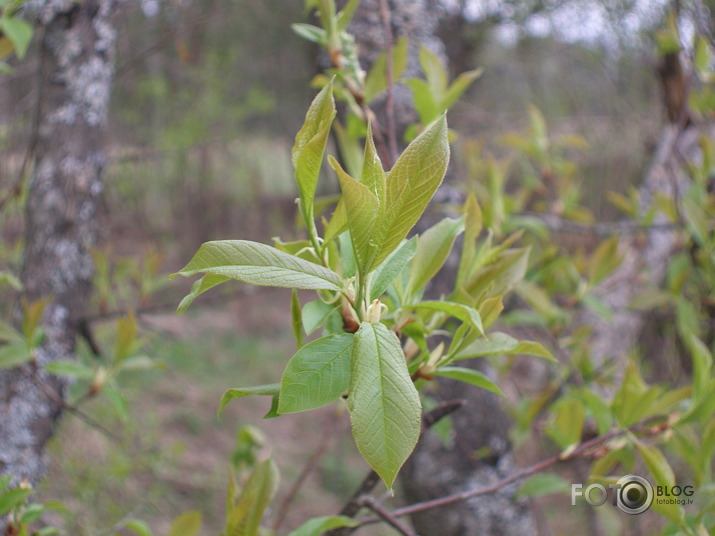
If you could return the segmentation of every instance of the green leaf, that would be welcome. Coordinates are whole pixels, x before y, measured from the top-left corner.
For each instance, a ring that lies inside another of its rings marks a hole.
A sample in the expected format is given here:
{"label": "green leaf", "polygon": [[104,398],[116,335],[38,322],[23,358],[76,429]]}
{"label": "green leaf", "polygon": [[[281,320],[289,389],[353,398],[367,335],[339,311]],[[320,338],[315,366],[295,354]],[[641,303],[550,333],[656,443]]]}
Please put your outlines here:
{"label": "green leaf", "polygon": [[280,394],[280,384],[276,383],[274,384],[270,384],[258,386],[242,388],[233,388],[228,390],[223,394],[219,404],[218,417],[219,419],[225,407],[232,399],[239,398],[251,395],[273,396]]}
{"label": "green leaf", "polygon": [[381,264],[403,240],[422,214],[444,176],[449,158],[446,119],[443,117],[428,128],[409,145],[386,176],[385,198],[384,203],[368,185],[358,182],[347,174],[334,159],[330,159],[331,164],[338,174],[346,205],[350,232],[361,273],[368,273]]}
{"label": "green leaf", "polygon": [[366,274],[375,265],[374,260],[379,252],[380,243],[375,239],[376,234],[380,233],[379,227],[380,223],[380,201],[369,187],[348,175],[334,158],[329,157],[329,163],[337,173],[346,207],[347,220],[354,251],[360,270]]}
{"label": "green leaf", "polygon": [[137,328],[135,316],[131,313],[124,317],[120,317],[116,322],[116,340],[114,358],[115,363],[120,363],[129,356],[136,339],[137,333]]}
{"label": "green leaf", "polygon": [[414,256],[417,250],[417,237],[415,236],[401,243],[399,247],[388,256],[383,263],[375,269],[372,278],[370,290],[370,299],[371,301],[380,297],[386,291],[389,286],[404,269]]}
{"label": "green leaf", "polygon": [[137,355],[124,360],[119,367],[119,370],[124,371],[140,371],[152,369],[166,369],[166,363],[160,359],[153,359],[146,355]]}
{"label": "green leaf", "polygon": [[311,42],[321,45],[321,46],[327,44],[327,33],[323,29],[313,25],[300,23],[291,24],[292,30],[301,37]]}
{"label": "green leaf", "polygon": [[337,334],[321,338],[302,347],[289,361],[282,376],[278,410],[278,414],[294,413],[318,408],[336,401],[347,391],[350,381],[350,359],[353,343],[353,334]]}
{"label": "green leaf", "polygon": [[467,383],[485,389],[501,396],[505,396],[502,390],[483,373],[473,369],[462,367],[443,367],[435,370],[434,375],[453,379]]}
{"label": "green leaf", "polygon": [[5,345],[0,347],[0,370],[8,368],[12,368],[21,365],[30,361],[32,356],[25,345]]}
{"label": "green leaf", "polygon": [[391,489],[398,471],[414,448],[419,437],[421,424],[421,408],[420,399],[408,372],[403,351],[395,334],[379,323],[363,323],[355,335],[352,357],[352,367],[348,405],[350,410],[353,435],[359,450],[365,459],[384,481],[387,487]]}
{"label": "green leaf", "polygon": [[483,223],[482,213],[476,197],[473,193],[469,193],[464,205],[465,221],[465,232],[456,281],[457,287],[461,287],[466,280],[472,275],[472,268],[476,255],[476,241],[482,229]]}
{"label": "green leaf", "polygon": [[345,516],[324,516],[311,519],[289,534],[288,536],[320,536],[325,532],[332,529],[346,527],[355,527],[358,523],[354,520]]}
{"label": "green leaf", "polygon": [[596,285],[612,272],[622,262],[622,257],[619,253],[619,235],[614,236],[602,242],[596,249],[590,259],[588,267],[589,277],[589,284]]}
{"label": "green leaf", "polygon": [[375,146],[372,130],[372,125],[368,124],[365,147],[363,158],[363,163],[361,169],[361,182],[373,193],[379,204],[384,204],[386,184],[385,186],[386,175]]}
{"label": "green leaf", "polygon": [[291,322],[294,337],[296,341],[297,348],[303,347],[302,316],[301,305],[296,290],[293,288],[291,296],[291,312],[292,324]]}
{"label": "green leaf", "polygon": [[449,87],[440,103],[440,111],[447,111],[456,102],[475,80],[479,78],[483,72],[482,68],[474,70],[467,71],[460,74]]}
{"label": "green leaf", "polygon": [[561,477],[552,473],[537,473],[526,480],[521,486],[515,497],[517,499],[524,497],[537,497],[562,493],[568,493],[571,489],[571,484]]}
{"label": "green leaf", "polygon": [[342,10],[338,13],[337,18],[337,30],[340,32],[344,31],[348,26],[358,6],[359,6],[360,0],[349,0]]}
{"label": "green leaf", "polygon": [[685,342],[689,349],[692,357],[693,369],[692,373],[693,389],[695,395],[695,399],[698,400],[709,394],[709,384],[712,377],[712,373],[713,357],[706,345],[697,337],[689,332],[685,338]]}
{"label": "green leaf", "polygon": [[207,274],[193,283],[190,293],[182,299],[177,309],[176,315],[184,313],[192,302],[201,294],[222,283],[230,280],[229,277],[211,274]]}
{"label": "green leaf", "polygon": [[266,509],[275,495],[278,488],[279,476],[277,467],[272,460],[268,459],[256,465],[240,494],[236,502],[227,517],[225,535],[230,536],[257,536],[262,518]]}
{"label": "green leaf", "polygon": [[470,296],[479,296],[486,292],[485,298],[502,295],[511,291],[524,277],[528,268],[529,248],[518,248],[504,251],[493,261],[477,270],[465,287]]}
{"label": "green leaf", "polygon": [[[417,111],[421,122],[426,124],[438,116],[439,112],[438,106],[433,97],[428,82],[418,78],[413,78],[405,81],[405,84],[412,90],[414,107]],[[410,139],[407,132],[405,136]]]}
{"label": "green leaf", "polygon": [[296,136],[292,152],[292,160],[295,171],[295,176],[299,191],[301,209],[309,229],[314,228],[314,198],[326,144],[332,123],[336,113],[335,105],[333,97],[333,85],[331,81],[319,93],[312,102],[306,115],[305,122]]}
{"label": "green leaf", "polygon": [[26,21],[16,17],[10,17],[5,15],[0,18],[0,29],[13,43],[18,59],[23,59],[31,41],[33,33],[33,27]]}
{"label": "green leaf", "polygon": [[[372,101],[382,92],[387,89],[388,82],[387,77],[387,61],[386,50],[378,55],[370,70],[365,78],[364,95],[365,102],[369,104]],[[392,79],[395,83],[406,69],[408,58],[408,38],[403,36],[398,39],[392,49]]]}
{"label": "green leaf", "polygon": [[552,361],[556,361],[552,354],[539,343],[531,341],[519,341],[513,337],[505,333],[499,332],[489,333],[488,338],[483,338],[476,340],[460,351],[453,359],[456,360],[493,355],[499,355],[503,354],[510,355],[531,355],[544,358]]}
{"label": "green leaf", "polygon": [[421,44],[419,55],[419,60],[426,77],[433,100],[438,103],[443,101],[448,84],[448,77],[447,72],[439,57],[427,47]]}
{"label": "green leaf", "polygon": [[201,512],[196,511],[195,511],[185,513],[174,519],[171,526],[166,536],[197,536],[201,528],[202,520]]}
{"label": "green leaf", "polygon": [[55,375],[87,379],[92,379],[95,375],[95,371],[91,368],[79,362],[67,360],[57,360],[46,364],[43,368],[48,372]]}
{"label": "green leaf", "polygon": [[24,343],[24,339],[21,333],[9,324],[4,322],[0,321],[0,341],[14,344],[19,345]]}
{"label": "green leaf", "polygon": [[411,265],[406,294],[407,296],[411,296],[417,291],[423,288],[439,271],[447,260],[457,236],[464,230],[464,217],[457,219],[445,218],[420,235],[417,242],[417,252]]}
{"label": "green leaf", "polygon": [[322,300],[316,300],[305,304],[302,313],[302,318],[303,328],[308,336],[309,335],[324,323],[329,316],[337,309],[336,305],[323,302]]}
{"label": "green leaf", "polygon": [[558,401],[555,405],[553,418],[546,430],[548,434],[562,449],[566,449],[580,442],[585,418],[585,412],[584,407],[580,400],[566,398]]}
{"label": "green leaf", "polygon": [[129,521],[125,524],[123,528],[132,531],[140,536],[155,536],[151,530],[146,523],[140,520],[133,519]]}
{"label": "green leaf", "polygon": [[443,312],[458,319],[483,334],[484,333],[481,319],[479,313],[473,308],[469,306],[453,302],[443,301],[425,301],[414,305],[414,309],[428,309]]}
{"label": "green leaf", "polygon": [[34,490],[30,489],[24,489],[16,488],[11,490],[3,492],[0,496],[0,516],[4,516],[14,508],[22,503],[34,493]]}
{"label": "green leaf", "polygon": [[10,286],[13,290],[21,291],[23,288],[22,282],[13,274],[11,272],[5,271],[0,270],[0,285],[6,285]]}
{"label": "green leaf", "polygon": [[[661,451],[655,447],[639,441],[635,441],[635,445],[640,455],[654,479],[656,486],[664,486],[671,487],[675,485],[675,476],[671,467],[667,460]],[[684,511],[678,504],[660,504],[657,500],[652,503],[652,508],[660,514],[677,523],[682,521],[684,517]]]}
{"label": "green leaf", "polygon": [[251,241],[237,240],[205,242],[189,263],[175,275],[187,277],[200,273],[217,275],[255,285],[305,289],[319,289],[341,291],[342,283],[340,276],[331,270],[280,251],[273,247]]}
{"label": "green leaf", "polygon": [[447,138],[447,117],[443,116],[424,130],[404,151],[386,177],[386,201],[377,232],[376,242],[380,245],[379,252],[372,266],[378,266],[402,241],[418,220],[444,178],[449,160],[449,146]]}

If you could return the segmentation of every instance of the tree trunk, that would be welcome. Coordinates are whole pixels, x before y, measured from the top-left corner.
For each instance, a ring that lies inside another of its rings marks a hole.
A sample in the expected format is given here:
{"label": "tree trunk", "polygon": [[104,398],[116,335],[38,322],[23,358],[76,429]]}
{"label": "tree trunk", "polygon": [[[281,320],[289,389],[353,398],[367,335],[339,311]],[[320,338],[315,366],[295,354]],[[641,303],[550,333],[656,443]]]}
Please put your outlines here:
{"label": "tree trunk", "polygon": [[45,335],[32,364],[0,372],[0,474],[11,474],[15,483],[25,479],[31,483],[39,481],[44,473],[43,450],[62,411],[67,381],[42,371],[43,365],[56,360],[73,358],[79,318],[85,313],[94,267],[89,250],[97,245],[99,234],[98,211],[105,160],[101,140],[106,123],[112,76],[114,32],[109,21],[112,0],[95,0],[76,2],[69,0],[49,0],[42,4],[39,13],[41,44],[40,103],[38,141],[26,210],[26,241],[21,279],[27,301],[47,299],[41,324]]}

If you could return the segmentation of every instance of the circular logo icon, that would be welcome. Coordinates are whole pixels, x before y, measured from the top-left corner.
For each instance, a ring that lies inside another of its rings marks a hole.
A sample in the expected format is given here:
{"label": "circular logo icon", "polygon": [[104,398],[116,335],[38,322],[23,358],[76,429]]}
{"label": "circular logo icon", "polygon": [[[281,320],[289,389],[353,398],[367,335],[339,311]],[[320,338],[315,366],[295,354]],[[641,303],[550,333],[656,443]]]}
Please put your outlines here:
{"label": "circular logo icon", "polygon": [[626,475],[619,479],[617,483],[616,498],[618,508],[625,513],[633,515],[640,514],[646,511],[652,504],[654,497],[654,493],[653,488],[649,481],[643,477],[636,475]]}

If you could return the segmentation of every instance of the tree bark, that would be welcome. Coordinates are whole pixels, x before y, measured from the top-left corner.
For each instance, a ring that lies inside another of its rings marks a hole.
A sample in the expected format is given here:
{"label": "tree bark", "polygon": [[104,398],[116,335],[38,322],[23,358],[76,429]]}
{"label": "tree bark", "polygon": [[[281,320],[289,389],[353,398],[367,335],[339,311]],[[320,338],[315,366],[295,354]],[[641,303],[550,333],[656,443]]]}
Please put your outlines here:
{"label": "tree bark", "polygon": [[79,319],[86,307],[93,277],[93,263],[90,252],[99,239],[98,212],[105,158],[101,142],[106,123],[112,76],[114,31],[109,20],[112,0],[48,0],[42,4],[39,12],[41,57],[39,127],[33,174],[30,182],[26,211],[26,241],[21,279],[24,286],[24,296],[28,301],[47,300],[41,323],[44,337],[32,364],[0,372],[0,474],[13,475],[13,481],[39,482],[44,472],[43,450],[62,411],[68,382],[41,370],[44,365],[55,360],[73,358]]}

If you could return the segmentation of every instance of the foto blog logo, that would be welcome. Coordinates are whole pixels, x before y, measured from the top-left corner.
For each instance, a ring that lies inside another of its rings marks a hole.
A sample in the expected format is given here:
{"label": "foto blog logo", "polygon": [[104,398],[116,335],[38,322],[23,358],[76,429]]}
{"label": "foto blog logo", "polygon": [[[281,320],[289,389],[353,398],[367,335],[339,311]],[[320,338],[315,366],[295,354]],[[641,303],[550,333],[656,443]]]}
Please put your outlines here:
{"label": "foto blog logo", "polygon": [[638,475],[628,475],[620,478],[615,484],[608,484],[608,491],[605,486],[595,483],[583,488],[583,484],[572,484],[571,501],[573,507],[576,503],[576,498],[582,496],[590,506],[601,506],[608,500],[609,490],[612,498],[612,503],[625,513],[633,515],[644,513],[650,507],[654,499],[654,488],[647,479]]}

